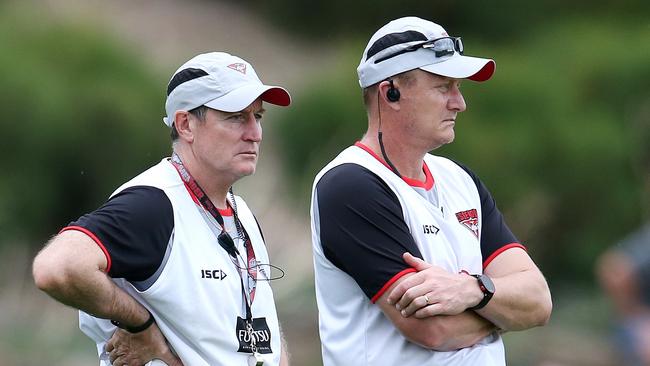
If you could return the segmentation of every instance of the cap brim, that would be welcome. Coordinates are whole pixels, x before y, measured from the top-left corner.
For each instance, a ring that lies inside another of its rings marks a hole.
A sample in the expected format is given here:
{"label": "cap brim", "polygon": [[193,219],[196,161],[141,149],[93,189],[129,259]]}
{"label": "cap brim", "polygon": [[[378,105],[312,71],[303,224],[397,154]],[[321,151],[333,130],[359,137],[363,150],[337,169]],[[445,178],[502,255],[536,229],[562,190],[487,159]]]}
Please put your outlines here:
{"label": "cap brim", "polygon": [[458,55],[451,58],[445,61],[419,67],[422,70],[439,75],[457,79],[469,79],[475,81],[485,81],[491,78],[495,70],[495,63],[493,60],[489,59]]}
{"label": "cap brim", "polygon": [[243,86],[234,90],[227,94],[204,104],[208,107],[225,112],[234,112],[241,111],[255,101],[259,96],[263,101],[280,106],[288,106],[291,102],[291,98],[289,94],[284,88],[276,86],[270,86],[259,84],[252,84]]}

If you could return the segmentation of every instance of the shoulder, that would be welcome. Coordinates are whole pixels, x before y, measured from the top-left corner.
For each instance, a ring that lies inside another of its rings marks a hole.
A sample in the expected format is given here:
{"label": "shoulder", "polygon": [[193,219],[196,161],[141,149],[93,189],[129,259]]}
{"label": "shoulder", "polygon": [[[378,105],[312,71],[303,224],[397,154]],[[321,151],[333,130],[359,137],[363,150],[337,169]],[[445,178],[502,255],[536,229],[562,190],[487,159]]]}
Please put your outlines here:
{"label": "shoulder", "polygon": [[159,215],[163,213],[173,211],[171,202],[166,193],[161,189],[157,187],[144,185],[138,185],[126,188],[114,194],[105,205],[105,207],[113,207],[129,211],[136,214],[139,213],[148,217],[152,213]]}
{"label": "shoulder", "polygon": [[318,197],[327,199],[348,198],[355,201],[364,199],[377,193],[389,194],[394,195],[386,182],[368,169],[360,165],[353,163],[344,163],[333,168],[326,172],[318,182],[316,186]]}
{"label": "shoulder", "polygon": [[182,186],[183,183],[174,167],[170,163],[167,158],[165,158],[155,165],[142,172],[115,190],[111,196],[113,196],[130,187],[137,186],[150,186],[159,188],[163,190],[176,186]]}

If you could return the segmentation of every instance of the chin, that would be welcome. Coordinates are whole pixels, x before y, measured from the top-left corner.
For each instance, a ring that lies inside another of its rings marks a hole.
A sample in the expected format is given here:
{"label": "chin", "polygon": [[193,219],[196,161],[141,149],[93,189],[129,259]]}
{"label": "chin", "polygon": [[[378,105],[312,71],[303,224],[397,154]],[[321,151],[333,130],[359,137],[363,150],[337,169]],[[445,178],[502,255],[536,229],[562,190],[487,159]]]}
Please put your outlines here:
{"label": "chin", "polygon": [[256,166],[250,166],[246,167],[242,167],[240,170],[239,168],[239,176],[243,177],[252,175],[254,174],[256,170]]}

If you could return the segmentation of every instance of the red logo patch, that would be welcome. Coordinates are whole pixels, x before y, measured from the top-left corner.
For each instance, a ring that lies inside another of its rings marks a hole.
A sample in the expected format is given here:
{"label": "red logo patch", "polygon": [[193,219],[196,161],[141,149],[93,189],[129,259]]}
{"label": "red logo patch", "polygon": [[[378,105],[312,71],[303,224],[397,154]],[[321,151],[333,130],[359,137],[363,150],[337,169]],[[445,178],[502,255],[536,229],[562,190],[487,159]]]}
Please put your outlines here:
{"label": "red logo patch", "polygon": [[232,64],[227,66],[227,67],[239,72],[243,74],[246,74],[246,64],[242,63],[234,63]]}
{"label": "red logo patch", "polygon": [[459,222],[471,231],[475,236],[478,240],[479,235],[478,222],[478,215],[476,209],[472,209],[470,210],[458,212],[455,214]]}

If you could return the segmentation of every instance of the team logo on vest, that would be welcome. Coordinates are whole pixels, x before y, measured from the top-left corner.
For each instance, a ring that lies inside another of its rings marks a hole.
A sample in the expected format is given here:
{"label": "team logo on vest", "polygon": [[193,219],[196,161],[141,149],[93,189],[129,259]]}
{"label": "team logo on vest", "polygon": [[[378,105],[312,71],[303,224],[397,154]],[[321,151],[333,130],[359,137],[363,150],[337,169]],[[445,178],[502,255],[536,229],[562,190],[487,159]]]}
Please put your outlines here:
{"label": "team logo on vest", "polygon": [[462,211],[455,214],[459,222],[471,231],[475,236],[478,240],[479,235],[478,222],[478,215],[476,209],[472,209],[470,210]]}
{"label": "team logo on vest", "polygon": [[272,353],[271,344],[271,332],[268,326],[265,318],[253,318],[252,322],[253,330],[251,333],[247,330],[245,318],[237,317],[236,331],[236,335],[239,342],[239,347],[238,352],[247,353],[252,353],[251,346],[251,337],[252,337],[259,353],[264,354]]}

